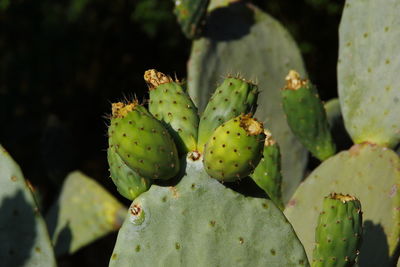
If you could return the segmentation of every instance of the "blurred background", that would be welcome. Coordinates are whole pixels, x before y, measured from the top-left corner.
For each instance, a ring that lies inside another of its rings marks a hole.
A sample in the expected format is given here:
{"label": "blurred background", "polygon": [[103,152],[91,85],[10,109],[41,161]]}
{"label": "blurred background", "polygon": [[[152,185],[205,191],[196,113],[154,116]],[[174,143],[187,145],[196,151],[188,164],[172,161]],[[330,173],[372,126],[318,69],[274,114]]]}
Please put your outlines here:
{"label": "blurred background", "polygon": [[[110,112],[111,103],[126,98],[130,99],[135,96],[141,100],[147,98],[147,88],[143,80],[144,71],[151,68],[182,78],[186,77],[186,64],[190,54],[191,42],[184,37],[173,13],[173,1],[151,0],[57,0],[0,0],[0,142],[20,165],[26,177],[42,194],[44,212],[54,200],[65,176],[69,171],[78,169],[94,178],[128,206],[128,201],[120,197],[109,177],[106,157],[107,139],[107,116]],[[306,0],[300,1],[258,0],[253,2],[281,22],[289,31],[297,42],[302,52],[310,79],[317,85],[322,99],[326,101],[337,96],[336,87],[336,65],[338,49],[338,27],[344,0]],[[62,258],[60,266],[107,266],[115,240],[115,234],[103,239],[71,256]]]}

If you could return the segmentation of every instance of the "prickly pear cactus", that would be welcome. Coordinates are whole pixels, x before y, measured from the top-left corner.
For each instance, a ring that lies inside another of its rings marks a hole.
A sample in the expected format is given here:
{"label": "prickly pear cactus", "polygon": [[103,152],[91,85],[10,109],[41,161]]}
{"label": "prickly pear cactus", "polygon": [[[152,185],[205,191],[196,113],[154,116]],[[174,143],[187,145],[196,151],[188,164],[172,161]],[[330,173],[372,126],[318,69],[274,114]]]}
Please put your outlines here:
{"label": "prickly pear cactus", "polygon": [[197,149],[197,142],[199,118],[197,113],[197,109],[187,93],[183,88],[179,81],[175,81],[170,77],[158,71],[152,69],[145,72],[144,78],[148,85],[150,91],[149,110],[157,119],[163,122],[170,131],[181,154],[186,154],[186,153]]}
{"label": "prickly pear cactus", "polygon": [[255,119],[248,115],[242,115],[228,121],[217,128],[212,135],[206,145],[204,153],[204,166],[207,173],[212,177],[222,181],[233,181],[238,180],[247,176],[252,172],[259,163],[262,157],[264,138],[265,140],[263,125]]}
{"label": "prickly pear cactus", "polygon": [[206,28],[203,37],[193,43],[191,55],[188,67],[188,90],[193,100],[197,105],[200,111],[204,110],[209,98],[220,79],[230,73],[239,73],[245,77],[257,81],[260,92],[258,99],[259,106],[256,115],[271,131],[280,145],[282,154],[283,192],[284,201],[288,200],[303,177],[303,173],[306,162],[306,151],[291,132],[286,122],[280,102],[281,97],[279,89],[285,85],[283,79],[290,69],[296,69],[304,76],[305,71],[299,50],[288,32],[275,20],[254,6],[243,1],[212,0],[209,7],[210,12],[207,19]]}
{"label": "prickly pear cactus", "polygon": [[340,102],[338,98],[334,98],[325,103],[324,106],[326,112],[328,123],[331,129],[340,121],[342,117],[340,105]]}
{"label": "prickly pear cactus", "polygon": [[302,144],[317,158],[322,161],[335,154],[336,148],[332,138],[325,110],[321,100],[320,101],[316,87],[307,79],[302,79],[296,71],[291,70],[286,77],[286,84],[282,91],[282,98],[283,108],[287,117],[288,124],[293,132]]}
{"label": "prickly pear cactus", "polygon": [[51,208],[46,216],[46,221],[48,225],[55,249],[56,254],[60,255],[68,253],[73,253],[82,247],[102,237],[111,232],[119,229],[124,219],[126,212],[126,208],[120,203],[109,193],[95,181],[80,172],[76,171],[69,174],[64,183],[59,198]]}
{"label": "prickly pear cactus", "polygon": [[227,121],[242,114],[253,113],[255,112],[257,105],[257,100],[259,92],[257,86],[251,82],[240,78],[227,77],[219,87],[215,91],[208,103],[201,117],[199,128],[199,137],[198,144],[199,152],[203,152],[204,146],[209,140],[215,129],[222,124]]}
{"label": "prickly pear cactus", "polygon": [[179,161],[177,149],[175,144],[167,129],[142,106],[135,102],[125,104],[120,102],[112,104],[112,116],[108,133],[109,137],[109,144],[127,165],[140,175],[150,179],[168,179],[176,175],[179,171]]}
{"label": "prickly pear cactus", "polygon": [[0,265],[5,266],[18,266],[41,267],[56,266],[53,248],[43,219],[32,195],[26,183],[22,173],[19,167],[13,160],[6,150],[0,144],[0,244]]}
{"label": "prickly pear cactus", "polygon": [[264,143],[263,156],[260,162],[254,171],[250,176],[254,180],[256,184],[266,192],[268,196],[279,208],[283,210],[284,206],[282,199],[282,186],[281,163],[281,156],[279,146],[277,142],[273,138],[271,134],[268,130],[264,131],[266,137]]}
{"label": "prickly pear cactus", "polygon": [[391,258],[394,254],[400,235],[400,230],[398,226],[400,222],[400,195],[399,191],[400,181],[400,160],[398,155],[392,150],[375,145],[365,144],[354,145],[349,151],[342,152],[325,161],[301,184],[286,208],[285,213],[306,249],[309,258],[311,258],[315,240],[315,231],[318,216],[321,211],[322,199],[332,192],[339,192],[357,197],[362,202],[364,225],[363,241],[360,251],[359,260],[360,266],[388,266],[391,261],[396,259]]}
{"label": "prickly pear cactus", "polygon": [[316,238],[316,242],[313,254],[312,267],[353,267],[359,252],[359,248],[361,243],[362,229],[362,214],[360,201],[353,196],[333,193],[324,198],[322,210],[319,216],[317,227],[315,232]]}
{"label": "prickly pear cactus", "polygon": [[110,176],[112,180],[116,186],[119,193],[127,199],[132,200],[142,193],[148,190],[152,183],[152,180],[139,175],[139,174],[130,168],[125,163],[116,152],[114,147],[109,147],[107,150],[107,156],[109,167],[110,172]]}
{"label": "prickly pear cactus", "polygon": [[340,37],[338,69],[338,81],[340,101],[346,128],[355,143],[369,142],[385,146],[394,147],[400,140],[400,91],[398,79],[398,74],[400,67],[400,30],[398,26],[400,22],[400,2],[391,0],[376,1],[372,0],[358,1],[346,1],[339,32]]}
{"label": "prickly pear cactus", "polygon": [[178,21],[180,24],[183,32],[187,38],[192,39],[198,37],[200,34],[204,25],[204,20],[207,13],[207,8],[210,0],[176,0],[175,3],[175,7],[174,12],[177,17]]}
{"label": "prickly pear cactus", "polygon": [[187,174],[175,187],[161,187],[153,185],[150,190],[142,194],[132,203],[127,216],[118,236],[117,242],[110,260],[110,267],[139,266],[222,266],[308,266],[308,262],[304,251],[291,226],[277,207],[269,200],[245,197],[227,188],[214,179],[210,178],[205,172],[200,159],[195,162],[188,159],[187,166]]}

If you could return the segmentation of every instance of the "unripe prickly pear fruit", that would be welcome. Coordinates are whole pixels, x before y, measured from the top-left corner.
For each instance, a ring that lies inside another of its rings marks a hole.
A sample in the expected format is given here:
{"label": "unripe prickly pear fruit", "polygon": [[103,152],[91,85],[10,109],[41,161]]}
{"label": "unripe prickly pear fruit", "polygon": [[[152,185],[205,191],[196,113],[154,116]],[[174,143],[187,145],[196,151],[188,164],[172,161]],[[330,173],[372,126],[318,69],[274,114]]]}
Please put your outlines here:
{"label": "unripe prickly pear fruit", "polygon": [[333,193],[324,198],[323,207],[318,220],[318,224],[316,230],[316,245],[313,254],[313,267],[338,267],[353,266],[355,262],[361,242],[362,230],[362,218],[361,205],[358,199],[352,196]]}
{"label": "unripe prickly pear fruit", "polygon": [[167,129],[142,106],[136,102],[125,104],[120,102],[112,104],[112,115],[110,127],[108,132],[110,145],[126,164],[130,168],[140,175],[150,179],[168,179],[174,177],[179,171],[179,162],[177,150],[174,142]]}
{"label": "unripe prickly pear fruit", "polygon": [[205,23],[205,19],[207,12],[207,8],[210,0],[180,0],[175,2],[175,7],[174,12],[181,27],[183,32],[187,38],[192,39],[199,37],[200,34]]}
{"label": "unripe prickly pear fruit", "polygon": [[110,175],[113,181],[116,186],[119,193],[126,198],[130,200],[133,200],[142,193],[148,190],[151,185],[151,179],[146,178],[141,176],[133,170],[126,165],[125,163],[115,151],[115,146],[108,148],[107,152],[107,156],[110,170]]}
{"label": "unripe prickly pear fruit", "polygon": [[179,82],[164,74],[153,69],[145,71],[144,78],[150,89],[149,110],[158,120],[162,121],[173,137],[180,153],[183,154],[197,149],[197,138],[199,119],[197,112],[197,109],[188,94],[184,90]]}
{"label": "unripe prickly pear fruit", "polygon": [[217,128],[209,139],[205,147],[204,156],[204,164],[206,172],[212,177],[222,181],[234,181],[247,176],[253,171],[259,162],[262,156],[263,146],[265,136],[263,132],[263,125],[249,115],[242,115],[225,122]]}
{"label": "unripe prickly pear fruit", "polygon": [[281,90],[284,111],[286,114],[288,123],[292,131],[298,138],[301,143],[317,158],[321,160],[324,160],[335,154],[336,148],[332,138],[325,110],[323,104],[319,98],[317,90],[315,86],[305,79],[301,79],[299,74],[295,71],[291,70],[286,78],[286,86]]}
{"label": "unripe prickly pear fruit", "polygon": [[273,139],[271,134],[268,130],[264,130],[265,138],[263,153],[263,157],[252,174],[249,176],[255,181],[258,186],[264,190],[272,201],[273,201],[282,211],[284,207],[282,199],[282,191],[281,187],[282,183],[281,166],[281,156],[279,146],[277,142]]}
{"label": "unripe prickly pear fruit", "polygon": [[258,87],[254,84],[243,79],[228,77],[223,82],[216,90],[210,99],[200,119],[199,128],[198,151],[202,152],[206,143],[216,128],[225,122],[242,114],[253,113],[254,115],[257,105],[258,92]]}

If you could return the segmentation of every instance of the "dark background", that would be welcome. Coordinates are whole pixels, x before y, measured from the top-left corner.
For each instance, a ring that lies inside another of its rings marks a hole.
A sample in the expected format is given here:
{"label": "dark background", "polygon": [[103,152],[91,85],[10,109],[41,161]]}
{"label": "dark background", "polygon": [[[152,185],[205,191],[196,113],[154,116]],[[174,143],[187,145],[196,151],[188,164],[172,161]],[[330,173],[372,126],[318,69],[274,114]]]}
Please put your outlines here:
{"label": "dark background", "polygon": [[[110,103],[135,96],[141,100],[145,98],[147,88],[143,80],[143,74],[146,69],[155,68],[165,73],[174,74],[181,78],[186,77],[186,63],[189,57],[191,42],[184,37],[172,12],[174,1],[160,0],[40,0],[0,0],[0,142],[20,165],[25,175],[41,193],[44,212],[56,197],[63,179],[70,170],[79,169],[101,183],[122,201],[128,204],[123,198],[118,196],[108,174],[106,155],[107,141],[106,137],[107,123],[105,117],[110,111]],[[336,65],[338,49],[338,27],[344,0],[307,0],[301,1],[259,0],[253,2],[279,20],[291,33],[301,49],[310,78],[318,86],[322,100],[328,100],[336,96]],[[107,266],[115,240],[115,235],[111,235],[71,257],[63,257],[60,266]]]}

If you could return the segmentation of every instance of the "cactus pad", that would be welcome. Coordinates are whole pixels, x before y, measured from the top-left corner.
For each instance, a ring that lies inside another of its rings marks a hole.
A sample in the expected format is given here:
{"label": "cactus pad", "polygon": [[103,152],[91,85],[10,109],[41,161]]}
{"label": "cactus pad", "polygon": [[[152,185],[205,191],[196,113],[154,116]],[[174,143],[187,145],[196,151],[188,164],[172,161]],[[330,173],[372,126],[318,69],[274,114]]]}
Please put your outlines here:
{"label": "cactus pad", "polygon": [[56,262],[53,250],[46,226],[28,186],[19,167],[10,156],[6,150],[0,145],[0,266],[7,266],[46,267],[56,267]]}
{"label": "cactus pad", "polygon": [[305,247],[308,255],[311,259],[315,238],[315,231],[318,216],[321,211],[323,197],[333,192],[339,192],[357,197],[362,202],[364,225],[363,242],[360,250],[359,261],[361,266],[387,266],[390,257],[394,254],[400,236],[400,230],[398,226],[400,222],[400,195],[399,191],[400,181],[400,160],[398,155],[389,149],[374,145],[362,144],[353,146],[349,151],[341,152],[322,163],[300,186],[286,207],[285,213]]}
{"label": "cactus pad", "polygon": [[194,42],[188,67],[188,87],[189,93],[200,111],[204,109],[215,87],[222,77],[230,73],[238,73],[247,78],[256,80],[260,91],[258,98],[258,106],[256,115],[269,129],[280,145],[282,155],[283,197],[285,202],[289,199],[303,177],[303,173],[307,159],[305,150],[292,133],[287,124],[281,105],[281,98],[279,89],[285,85],[283,79],[290,69],[295,69],[304,75],[304,67],[299,50],[289,33],[274,19],[256,7],[243,1],[212,0],[209,6],[212,10],[208,17],[204,37]]}
{"label": "cactus pad", "polygon": [[55,248],[56,255],[60,255],[68,253],[73,253],[82,247],[100,238],[113,231],[118,230],[122,223],[127,209],[120,203],[109,193],[95,181],[79,172],[76,171],[69,174],[64,183],[59,198],[51,208],[46,216],[46,220]]}
{"label": "cactus pad", "polygon": [[205,146],[204,159],[204,165],[206,172],[212,177],[224,181],[234,181],[248,176],[257,166],[262,156],[264,140],[265,136],[263,132],[263,125],[249,115],[241,115],[224,123],[216,129]]}
{"label": "cactus pad", "polygon": [[385,146],[393,147],[400,142],[400,88],[398,75],[400,67],[400,15],[400,1],[386,0],[378,1],[370,0],[362,1],[346,1],[339,30],[339,49],[338,76],[339,96],[346,128],[355,143],[369,142]]}
{"label": "cactus pad", "polygon": [[132,203],[126,219],[118,235],[117,242],[110,260],[110,267],[145,266],[196,266],[201,267],[218,266],[222,267],[235,266],[308,266],[306,255],[291,226],[278,208],[269,200],[245,197],[227,188],[206,174],[200,161],[192,162],[188,159],[187,166],[187,176],[183,177],[179,184],[174,187],[161,187],[153,185],[150,190],[142,194]]}

